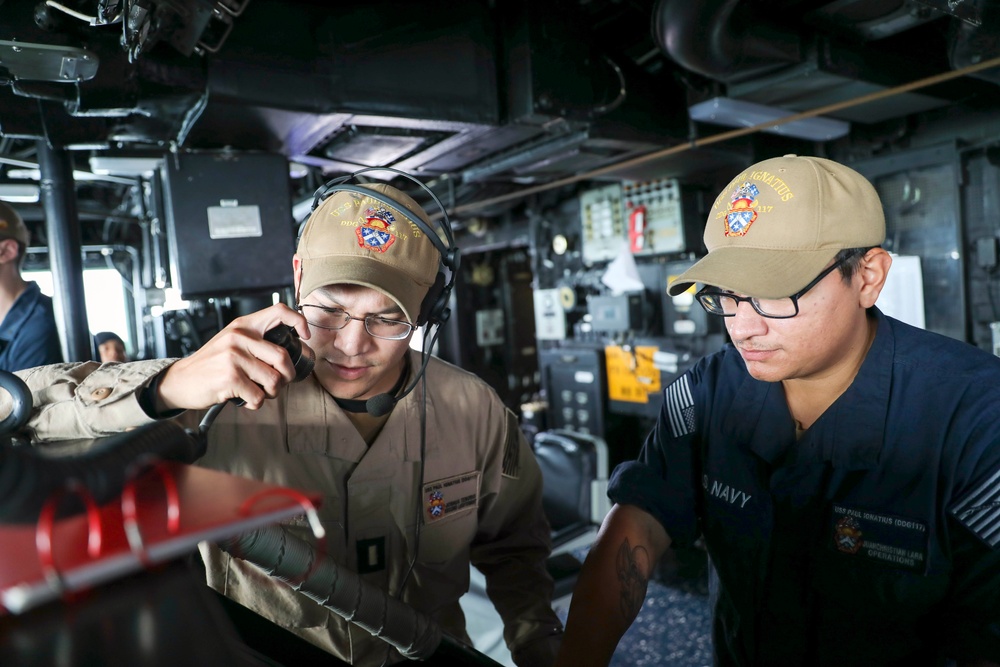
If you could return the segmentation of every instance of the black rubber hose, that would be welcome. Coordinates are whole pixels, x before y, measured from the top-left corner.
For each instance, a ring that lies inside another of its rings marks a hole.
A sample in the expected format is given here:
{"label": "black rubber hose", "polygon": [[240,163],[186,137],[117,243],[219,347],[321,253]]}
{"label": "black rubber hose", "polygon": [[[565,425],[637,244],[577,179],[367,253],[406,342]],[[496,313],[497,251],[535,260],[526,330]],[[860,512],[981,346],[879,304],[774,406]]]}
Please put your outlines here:
{"label": "black rubber hose", "polygon": [[[205,453],[207,439],[184,428],[174,421],[166,420],[148,424],[135,429],[97,440],[85,453],[62,457],[46,453],[43,447],[0,447],[0,523],[35,523],[46,501],[75,482],[86,488],[99,505],[118,497],[123,490],[130,467],[147,457],[157,460],[168,460],[192,463]],[[62,514],[78,512],[84,507],[71,493],[60,507]]]}
{"label": "black rubber hose", "polygon": [[291,534],[281,526],[268,526],[219,543],[220,548],[234,556],[259,566],[271,576],[280,580],[342,617],[392,645],[406,658],[420,660],[430,657],[441,643],[442,633],[439,625],[427,615],[400,601],[389,596],[381,589],[365,581],[357,574],[338,565],[329,555],[317,551],[310,543]]}
{"label": "black rubber hose", "polygon": [[31,414],[32,403],[30,390],[22,379],[14,374],[7,371],[0,371],[0,389],[6,390],[10,394],[11,402],[11,412],[0,423],[0,435],[6,435],[14,433],[26,424]]}

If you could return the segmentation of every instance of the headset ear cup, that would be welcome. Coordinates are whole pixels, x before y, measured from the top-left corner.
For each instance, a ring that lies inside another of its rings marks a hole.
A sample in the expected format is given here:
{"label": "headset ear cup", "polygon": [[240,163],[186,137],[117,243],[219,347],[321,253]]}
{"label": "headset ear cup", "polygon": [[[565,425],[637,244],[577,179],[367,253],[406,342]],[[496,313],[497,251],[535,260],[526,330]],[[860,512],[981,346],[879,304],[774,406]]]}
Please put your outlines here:
{"label": "headset ear cup", "polygon": [[447,281],[444,273],[440,270],[436,276],[434,284],[430,288],[421,305],[421,310],[417,324],[441,324],[449,317],[448,305],[450,298],[450,287],[447,287]]}

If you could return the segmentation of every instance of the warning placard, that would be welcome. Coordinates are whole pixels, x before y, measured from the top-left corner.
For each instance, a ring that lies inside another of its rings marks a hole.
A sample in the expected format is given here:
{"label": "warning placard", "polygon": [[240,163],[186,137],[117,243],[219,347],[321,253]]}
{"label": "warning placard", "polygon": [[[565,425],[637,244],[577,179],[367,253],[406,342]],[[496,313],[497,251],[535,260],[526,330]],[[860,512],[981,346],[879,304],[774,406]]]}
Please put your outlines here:
{"label": "warning placard", "polygon": [[630,348],[624,348],[620,346],[606,346],[605,353],[609,398],[613,400],[641,403],[648,403],[650,393],[660,392],[661,387],[659,370],[653,365],[653,355],[659,349],[654,346],[638,346]]}

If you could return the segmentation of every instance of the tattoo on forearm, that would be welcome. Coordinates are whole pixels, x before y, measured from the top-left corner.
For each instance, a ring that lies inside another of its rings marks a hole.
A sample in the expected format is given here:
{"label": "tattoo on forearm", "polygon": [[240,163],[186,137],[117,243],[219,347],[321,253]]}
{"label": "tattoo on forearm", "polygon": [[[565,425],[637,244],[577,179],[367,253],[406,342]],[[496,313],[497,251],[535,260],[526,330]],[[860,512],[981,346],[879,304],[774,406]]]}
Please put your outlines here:
{"label": "tattoo on forearm", "polygon": [[616,570],[620,585],[620,609],[625,620],[631,622],[641,607],[647,590],[650,559],[647,550],[642,546],[632,547],[626,538],[619,549],[616,565]]}

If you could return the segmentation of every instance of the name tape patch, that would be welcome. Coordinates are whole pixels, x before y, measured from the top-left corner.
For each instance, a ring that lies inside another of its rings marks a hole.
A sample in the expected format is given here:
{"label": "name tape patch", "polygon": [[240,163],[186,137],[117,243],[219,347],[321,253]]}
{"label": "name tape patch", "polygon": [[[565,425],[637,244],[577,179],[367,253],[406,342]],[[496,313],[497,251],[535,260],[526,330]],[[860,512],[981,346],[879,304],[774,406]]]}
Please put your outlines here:
{"label": "name tape patch", "polygon": [[924,521],[834,504],[832,511],[830,530],[833,547],[837,552],[886,566],[921,573],[925,572],[927,563],[928,527]]}
{"label": "name tape patch", "polygon": [[474,471],[426,483],[423,488],[424,516],[425,523],[435,522],[449,515],[460,511],[478,507],[478,502],[480,482],[480,471]]}

